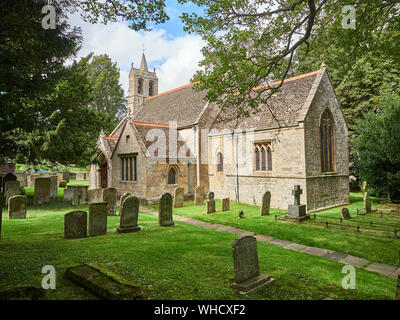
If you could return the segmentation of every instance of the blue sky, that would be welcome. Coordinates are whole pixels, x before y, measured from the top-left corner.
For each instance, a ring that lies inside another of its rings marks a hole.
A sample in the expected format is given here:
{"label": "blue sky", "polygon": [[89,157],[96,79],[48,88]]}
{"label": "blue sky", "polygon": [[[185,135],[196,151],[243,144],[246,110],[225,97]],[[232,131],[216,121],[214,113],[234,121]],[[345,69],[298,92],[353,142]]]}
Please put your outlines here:
{"label": "blue sky", "polygon": [[151,31],[147,32],[136,32],[128,28],[128,23],[122,22],[110,23],[106,25],[100,24],[92,24],[84,22],[79,15],[74,15],[70,20],[71,24],[82,27],[83,43],[78,57],[85,56],[91,52],[98,54],[108,54],[117,64],[120,69],[120,81],[127,95],[129,70],[132,62],[138,67],[143,50],[145,46],[145,53],[149,68],[155,68],[159,79],[159,92],[172,89],[190,82],[190,78],[198,68],[198,63],[202,57],[200,50],[205,44],[199,36],[186,33],[183,29],[183,25],[179,17],[184,12],[200,12],[199,8],[192,4],[181,5],[175,0],[166,0],[166,9],[170,19],[164,24],[152,26]]}

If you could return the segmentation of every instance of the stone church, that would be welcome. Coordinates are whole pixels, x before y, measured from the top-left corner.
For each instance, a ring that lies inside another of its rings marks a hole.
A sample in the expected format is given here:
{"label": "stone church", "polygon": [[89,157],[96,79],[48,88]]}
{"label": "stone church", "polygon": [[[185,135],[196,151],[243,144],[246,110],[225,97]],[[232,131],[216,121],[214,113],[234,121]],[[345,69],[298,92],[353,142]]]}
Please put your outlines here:
{"label": "stone church", "polygon": [[[217,198],[228,198],[241,202],[260,205],[263,192],[271,191],[271,208],[287,209],[293,201],[292,191],[294,184],[302,187],[301,203],[307,205],[307,212],[349,203],[349,164],[347,140],[348,130],[344,116],[337,99],[325,65],[316,71],[286,79],[279,91],[272,96],[269,105],[275,116],[271,115],[267,106],[260,106],[260,111],[251,117],[236,121],[234,107],[223,112],[214,104],[204,100],[205,92],[193,90],[194,83],[158,94],[158,78],[155,70],[149,71],[144,54],[139,69],[132,67],[129,76],[128,112],[126,116],[107,137],[102,131],[99,136],[89,179],[89,189],[115,187],[119,196],[129,191],[145,203],[156,202],[164,192],[172,193],[177,186],[184,188],[186,198],[192,198],[196,186],[202,186],[205,193],[212,190]],[[276,82],[268,86],[277,86]]]}

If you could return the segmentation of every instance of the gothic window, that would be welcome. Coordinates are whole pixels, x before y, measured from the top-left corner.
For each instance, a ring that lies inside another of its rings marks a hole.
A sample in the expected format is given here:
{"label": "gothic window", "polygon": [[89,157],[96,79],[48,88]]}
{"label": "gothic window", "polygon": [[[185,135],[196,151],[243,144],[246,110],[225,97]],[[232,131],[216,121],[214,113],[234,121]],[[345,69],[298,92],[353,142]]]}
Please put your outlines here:
{"label": "gothic window", "polygon": [[255,170],[258,171],[272,171],[272,152],[270,147],[270,143],[266,142],[268,143],[259,143],[255,144],[254,154],[255,160]]}
{"label": "gothic window", "polygon": [[334,165],[335,156],[334,155],[334,121],[331,112],[326,108],[321,117],[320,126],[320,131],[321,153],[321,168],[322,172],[331,172],[335,170]]}
{"label": "gothic window", "polygon": [[174,168],[170,168],[168,174],[168,184],[173,185],[171,184],[176,184],[176,173]]}
{"label": "gothic window", "polygon": [[217,157],[218,164],[217,166],[217,170],[218,172],[222,172],[223,170],[223,157],[221,152],[218,152]]}
{"label": "gothic window", "polygon": [[138,79],[138,93],[141,94],[143,93],[143,79]]}
{"label": "gothic window", "polygon": [[119,159],[121,159],[121,180],[124,181],[137,181],[137,160],[136,156],[123,156]]}
{"label": "gothic window", "polygon": [[149,83],[149,96],[153,96],[154,94],[154,83],[155,82],[151,81]]}

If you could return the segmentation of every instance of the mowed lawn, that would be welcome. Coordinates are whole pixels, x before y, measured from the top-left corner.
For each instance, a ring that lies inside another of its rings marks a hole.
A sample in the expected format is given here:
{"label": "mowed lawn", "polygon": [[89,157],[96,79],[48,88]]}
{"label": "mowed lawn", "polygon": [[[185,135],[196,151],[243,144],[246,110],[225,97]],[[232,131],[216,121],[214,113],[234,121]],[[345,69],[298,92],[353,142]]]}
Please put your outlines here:
{"label": "mowed lawn", "polygon": [[[0,242],[0,291],[12,286],[25,285],[32,285],[40,287],[43,275],[41,271],[44,265],[53,265],[57,273],[56,290],[48,290],[48,299],[93,299],[91,295],[64,279],[63,274],[68,267],[84,263],[94,263],[108,271],[113,272],[126,280],[140,286],[149,299],[351,299],[394,299],[396,280],[357,268],[355,290],[344,290],[341,285],[343,277],[342,270],[343,264],[318,257],[285,249],[264,243],[258,243],[258,249],[261,272],[272,276],[276,279],[270,286],[257,293],[242,296],[231,288],[234,278],[232,251],[232,243],[237,236],[230,234],[178,222],[172,227],[159,227],[156,216],[145,213],[139,214],[139,225],[143,228],[139,233],[119,234],[115,230],[119,223],[119,217],[108,217],[108,235],[70,240],[63,239],[64,225],[64,214],[74,210],[88,210],[87,206],[73,207],[69,204],[59,200],[40,207],[29,206],[26,220],[8,220],[6,208],[3,208],[2,238]],[[246,218],[239,223],[252,220],[247,209]]]}
{"label": "mowed lawn", "polygon": [[[313,219],[300,224],[283,221],[275,221],[275,214],[282,216],[288,212],[271,208],[269,216],[260,216],[260,207],[253,205],[231,203],[229,211],[221,212],[221,201],[216,199],[216,208],[217,212],[212,214],[206,214],[206,206],[194,206],[192,201],[184,201],[184,208],[175,208],[173,213],[180,215],[197,219],[207,222],[216,223],[235,227],[261,234],[272,236],[276,238],[292,241],[300,244],[334,250],[370,260],[374,262],[383,263],[395,266],[399,265],[399,259],[400,239],[395,239],[394,234],[385,233],[392,237],[372,236],[366,235],[359,233],[336,230],[330,227],[326,229],[323,224],[316,225]],[[363,216],[356,216],[357,208],[361,209],[363,205],[362,193],[351,193],[351,204],[345,207],[349,208],[353,220],[371,221],[385,223],[399,226],[400,231],[400,216],[397,218],[390,218],[384,215],[382,219],[377,214],[370,214]],[[315,213],[319,216],[340,217],[340,211],[342,207],[338,207]],[[372,198],[373,208],[377,207],[382,199]],[[238,218],[239,209],[244,211],[244,219]],[[153,210],[158,210],[158,205],[152,205],[147,207]],[[353,223],[351,221],[345,223]]]}

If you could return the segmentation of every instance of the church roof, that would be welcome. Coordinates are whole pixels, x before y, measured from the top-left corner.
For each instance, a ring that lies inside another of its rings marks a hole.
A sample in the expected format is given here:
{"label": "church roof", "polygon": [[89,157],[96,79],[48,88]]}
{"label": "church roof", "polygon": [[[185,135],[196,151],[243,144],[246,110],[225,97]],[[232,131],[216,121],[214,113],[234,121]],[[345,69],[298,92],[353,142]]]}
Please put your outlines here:
{"label": "church roof", "polygon": [[195,91],[192,86],[197,83],[193,83],[147,98],[144,104],[137,112],[134,116],[135,121],[154,123],[162,123],[167,124],[170,122],[175,122],[178,127],[186,126],[195,124],[203,111],[207,102],[204,99],[205,95],[205,91]]}
{"label": "church roof", "polygon": [[[268,101],[269,107],[277,119],[275,119],[269,110],[267,105],[261,105],[259,111],[247,118],[236,120],[236,108],[233,106],[221,112],[216,119],[211,129],[221,130],[226,129],[230,130],[237,129],[264,129],[273,128],[281,126],[286,126],[297,125],[299,118],[302,114],[304,105],[309,95],[314,82],[320,70],[312,72],[286,79],[279,91],[272,95]],[[279,85],[280,81],[276,81],[265,86],[274,87]],[[254,89],[255,90],[263,87],[261,86]],[[270,93],[266,90],[265,94]],[[279,120],[279,125],[276,120]]]}

